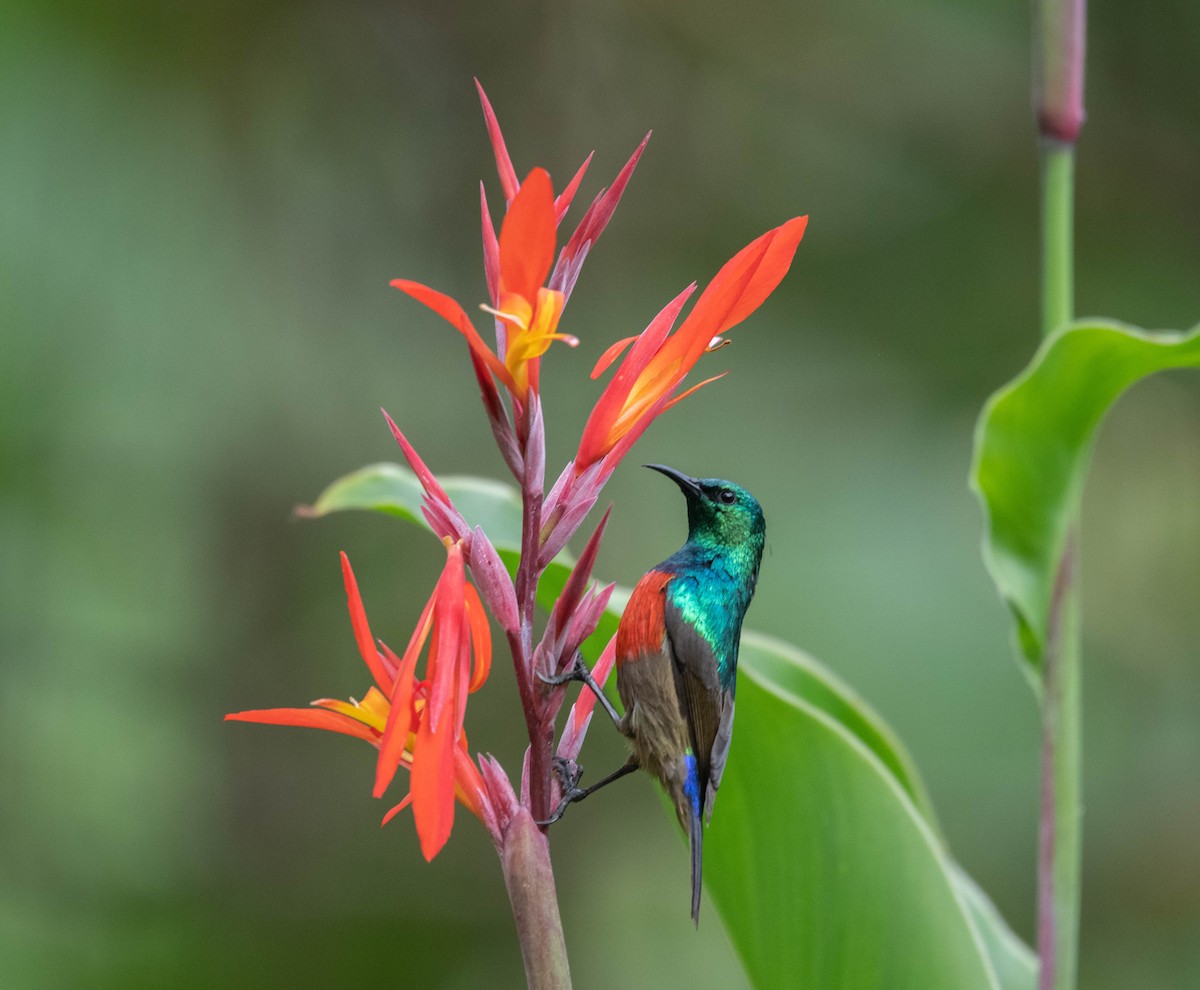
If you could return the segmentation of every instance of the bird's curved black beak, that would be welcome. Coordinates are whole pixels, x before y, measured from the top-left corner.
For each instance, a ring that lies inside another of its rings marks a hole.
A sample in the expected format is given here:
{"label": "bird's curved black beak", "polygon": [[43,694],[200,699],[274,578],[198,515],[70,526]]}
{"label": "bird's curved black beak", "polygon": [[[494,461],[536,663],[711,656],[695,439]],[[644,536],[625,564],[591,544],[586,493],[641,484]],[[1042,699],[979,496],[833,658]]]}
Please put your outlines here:
{"label": "bird's curved black beak", "polygon": [[686,493],[701,494],[701,489],[697,480],[665,465],[657,464],[645,464],[644,467],[654,470],[666,476],[672,480]]}

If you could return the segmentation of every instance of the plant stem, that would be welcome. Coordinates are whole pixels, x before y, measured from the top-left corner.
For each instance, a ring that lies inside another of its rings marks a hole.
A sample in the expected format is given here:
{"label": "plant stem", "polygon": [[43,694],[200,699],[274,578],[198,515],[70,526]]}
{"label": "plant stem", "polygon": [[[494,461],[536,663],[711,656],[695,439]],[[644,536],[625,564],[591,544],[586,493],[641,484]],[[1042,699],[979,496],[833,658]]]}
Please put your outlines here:
{"label": "plant stem", "polygon": [[[1081,816],[1082,660],[1078,579],[1078,517],[1072,521],[1055,580],[1042,659],[1043,693],[1042,777],[1038,854],[1038,990],[1075,990],[1081,893]],[[1046,337],[1074,318],[1073,254],[1073,205],[1074,149],[1084,118],[1083,95],[1086,0],[1036,0],[1035,11],[1034,99],[1040,138],[1042,193],[1041,231],[1042,243],[1042,334]]]}
{"label": "plant stem", "polygon": [[1041,147],[1042,215],[1042,332],[1045,337],[1073,319],[1073,204],[1074,146],[1051,137],[1043,137]]}
{"label": "plant stem", "polygon": [[529,990],[570,990],[571,981],[547,839],[537,827],[527,809],[520,808],[505,832],[502,854],[503,871],[521,947]]}
{"label": "plant stem", "polygon": [[542,507],[544,498],[545,434],[539,401],[534,397],[524,407],[519,418],[524,475],[522,479],[522,546],[515,582],[519,619],[518,642],[513,644],[513,654],[530,743],[528,775],[529,803],[536,820],[545,820],[550,814],[551,761],[554,725],[552,712],[547,711],[544,692],[537,681],[535,648],[533,643],[537,588],[543,569],[539,564]]}
{"label": "plant stem", "polygon": [[1073,528],[1062,557],[1052,596],[1049,627],[1043,657],[1043,731],[1041,808],[1038,853],[1038,951],[1040,962],[1038,990],[1074,990],[1077,970],[1081,866],[1081,753],[1082,717],[1081,692],[1080,606],[1077,582],[1077,538]]}

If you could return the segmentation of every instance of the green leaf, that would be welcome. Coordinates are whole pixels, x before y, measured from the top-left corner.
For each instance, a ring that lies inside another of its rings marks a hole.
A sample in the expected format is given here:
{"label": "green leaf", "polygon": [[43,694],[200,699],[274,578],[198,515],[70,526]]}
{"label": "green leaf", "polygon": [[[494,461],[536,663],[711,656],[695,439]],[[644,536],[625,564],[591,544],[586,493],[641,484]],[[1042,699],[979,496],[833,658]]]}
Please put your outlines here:
{"label": "green leaf", "polygon": [[1015,938],[977,888],[964,880],[896,769],[907,774],[908,761],[874,715],[829,677],[816,662],[792,648],[748,633],[743,639],[739,678],[735,739],[704,850],[706,886],[756,987],[888,988],[892,990],[1032,990],[1033,955]]}
{"label": "green leaf", "polygon": [[955,867],[953,877],[960,897],[970,912],[976,927],[980,934],[997,979],[997,985],[1005,990],[1033,990],[1037,981],[1038,961],[1036,954],[1011,932],[995,907],[978,885],[959,868]]}
{"label": "green leaf", "polygon": [[1068,326],[1047,338],[1028,367],[1013,381],[996,392],[986,404],[976,429],[971,485],[981,501],[985,515],[984,558],[988,570],[1016,619],[1018,645],[1036,685],[1040,680],[1040,662],[1045,643],[1054,583],[1072,520],[1076,519],[1096,429],[1109,408],[1130,385],[1155,372],[1171,368],[1200,367],[1200,327],[1188,333],[1150,332],[1115,323],[1086,322]]}
{"label": "green leaf", "polygon": [[[372,510],[398,516],[426,526],[421,510],[423,490],[419,481],[409,469],[393,463],[378,463],[361,468],[335,481],[320,494],[313,505],[298,508],[297,515],[310,518],[348,509]],[[471,526],[482,525],[495,546],[518,554],[520,546],[522,506],[518,492],[511,486],[497,481],[470,476],[447,476],[438,480]]]}
{"label": "green leaf", "polygon": [[[887,768],[932,826],[936,821],[931,801],[910,757],[890,728],[856,693],[816,660],[789,644],[746,629],[742,638],[739,657],[739,669],[754,668],[763,678],[819,709],[839,723],[873,753]],[[739,715],[739,735],[742,722]]]}
{"label": "green leaf", "polygon": [[[887,726],[854,692],[811,657],[777,640],[747,631],[741,645],[736,738],[706,843],[706,885],[755,986],[980,990],[1033,990],[1035,967],[1032,953],[1012,934],[989,901],[950,859],[937,832],[929,797],[909,756]],[[303,515],[319,515],[350,508],[375,509],[422,523],[420,483],[404,468],[387,464],[362,469],[331,485]],[[482,526],[510,567],[515,566],[521,514],[517,493],[509,486],[467,477],[441,481],[470,524]],[[568,576],[571,560],[565,553],[548,568],[537,593],[541,606],[551,607]],[[629,592],[617,588],[609,610],[585,650],[593,658],[612,635]]]}

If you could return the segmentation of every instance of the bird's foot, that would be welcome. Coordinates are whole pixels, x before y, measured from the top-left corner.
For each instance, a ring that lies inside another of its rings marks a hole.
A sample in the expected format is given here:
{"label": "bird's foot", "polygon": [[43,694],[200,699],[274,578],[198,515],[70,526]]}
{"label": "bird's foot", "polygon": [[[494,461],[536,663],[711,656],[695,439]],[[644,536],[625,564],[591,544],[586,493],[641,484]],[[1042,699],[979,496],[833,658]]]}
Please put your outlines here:
{"label": "bird's foot", "polygon": [[543,672],[538,672],[537,676],[545,684],[549,686],[559,686],[574,681],[586,683],[591,679],[591,673],[580,655],[576,654],[573,663],[565,670],[557,675],[547,674]]}
{"label": "bird's foot", "polygon": [[578,783],[582,776],[584,768],[574,760],[556,756],[552,760],[552,768],[562,791],[567,792],[577,789]]}
{"label": "bird's foot", "polygon": [[561,685],[573,681],[578,681],[586,685],[592,692],[618,729],[625,732],[621,717],[594,678],[579,652],[576,653],[571,666],[559,674],[555,675],[538,672],[537,677],[545,684],[552,687]]}
{"label": "bird's foot", "polygon": [[588,791],[579,789],[574,789],[565,793],[557,806],[551,815],[545,820],[536,821],[535,824],[540,827],[547,827],[557,822],[563,815],[567,807],[572,803],[581,799],[587,795]]}
{"label": "bird's foot", "polygon": [[591,794],[612,782],[638,769],[640,765],[636,757],[632,756],[625,764],[587,788],[579,788],[578,783],[583,771],[574,761],[557,759],[553,763],[554,769],[562,787],[563,795],[551,816],[545,820],[536,822],[537,825],[544,827],[557,822],[563,815],[568,805],[582,800]]}
{"label": "bird's foot", "polygon": [[552,769],[558,781],[562,796],[559,803],[549,818],[534,823],[539,826],[545,827],[557,822],[562,816],[569,804],[586,796],[587,791],[578,787],[578,783],[583,773],[583,768],[573,760],[556,757],[552,761]]}

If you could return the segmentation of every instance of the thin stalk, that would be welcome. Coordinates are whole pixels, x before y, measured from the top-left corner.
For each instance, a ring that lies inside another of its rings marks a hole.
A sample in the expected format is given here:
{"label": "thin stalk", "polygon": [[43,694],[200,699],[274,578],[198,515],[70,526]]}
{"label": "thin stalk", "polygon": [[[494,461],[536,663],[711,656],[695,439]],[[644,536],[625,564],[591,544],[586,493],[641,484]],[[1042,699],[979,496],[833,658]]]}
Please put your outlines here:
{"label": "thin stalk", "polygon": [[1073,319],[1073,215],[1074,145],[1045,136],[1041,142],[1042,208],[1041,212],[1042,266],[1042,332],[1045,337]]}
{"label": "thin stalk", "polygon": [[1062,558],[1052,598],[1050,620],[1043,658],[1043,729],[1041,807],[1038,853],[1038,920],[1039,990],[1073,990],[1076,984],[1081,882],[1081,739],[1082,735],[1080,606],[1077,582],[1077,540],[1073,530]]}
{"label": "thin stalk", "polygon": [[[1075,990],[1081,894],[1081,816],[1082,660],[1078,574],[1078,518],[1072,520],[1053,589],[1042,668],[1043,686],[1042,779],[1038,853],[1038,990]],[[1074,148],[1084,119],[1083,96],[1086,0],[1035,0],[1034,101],[1040,136],[1042,193],[1041,226],[1041,331],[1045,337],[1074,319],[1073,247],[1073,210]]]}

